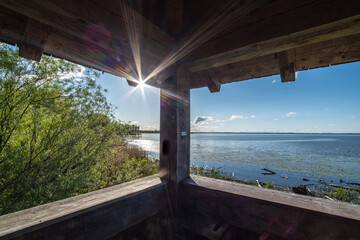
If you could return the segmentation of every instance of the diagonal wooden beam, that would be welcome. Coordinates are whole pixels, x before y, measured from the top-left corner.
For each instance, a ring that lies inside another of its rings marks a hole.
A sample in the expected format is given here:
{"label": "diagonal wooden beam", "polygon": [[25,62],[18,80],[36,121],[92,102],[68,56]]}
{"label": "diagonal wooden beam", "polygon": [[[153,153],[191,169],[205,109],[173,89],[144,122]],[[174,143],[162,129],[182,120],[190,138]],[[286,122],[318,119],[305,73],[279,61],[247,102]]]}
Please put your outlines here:
{"label": "diagonal wooden beam", "polygon": [[187,65],[192,73],[194,72],[233,63],[267,55],[280,52],[294,48],[333,39],[352,35],[360,33],[360,15],[356,15],[345,19],[334,22],[298,32],[253,44],[229,51],[202,59],[193,62]]}

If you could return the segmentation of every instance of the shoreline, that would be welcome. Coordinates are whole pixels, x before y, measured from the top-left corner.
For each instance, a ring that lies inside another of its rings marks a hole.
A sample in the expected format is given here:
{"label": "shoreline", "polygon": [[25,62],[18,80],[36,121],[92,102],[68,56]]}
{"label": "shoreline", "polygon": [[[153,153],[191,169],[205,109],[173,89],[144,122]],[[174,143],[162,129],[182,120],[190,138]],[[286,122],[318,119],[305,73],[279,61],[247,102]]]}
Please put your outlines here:
{"label": "shoreline", "polygon": [[[350,133],[344,132],[301,132],[190,132],[190,134],[287,134],[292,135],[290,134],[306,135],[310,135],[314,134],[315,136],[316,134],[323,135],[321,134],[328,135],[360,135],[360,132],[352,132]],[[140,130],[140,134],[160,134],[160,131],[158,130]]]}

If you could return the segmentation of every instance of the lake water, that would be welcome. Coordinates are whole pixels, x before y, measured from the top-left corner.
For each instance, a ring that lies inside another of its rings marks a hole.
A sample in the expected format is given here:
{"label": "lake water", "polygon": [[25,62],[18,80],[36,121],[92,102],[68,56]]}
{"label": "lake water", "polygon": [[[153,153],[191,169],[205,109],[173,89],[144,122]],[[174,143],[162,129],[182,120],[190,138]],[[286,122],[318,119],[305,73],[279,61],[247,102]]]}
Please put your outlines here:
{"label": "lake water", "polygon": [[[276,184],[289,185],[305,184],[314,183],[320,179],[329,182],[339,183],[341,179],[345,181],[360,182],[360,134],[248,134],[240,133],[236,134],[224,133],[202,133],[198,134],[191,134],[191,164],[201,166],[218,168],[226,174],[233,175],[243,180],[248,180],[253,181],[258,180],[263,182],[270,181]],[[160,147],[159,138],[159,134],[142,134],[140,138],[130,142],[133,144],[139,145],[155,158],[159,160],[159,151]],[[267,168],[277,173],[273,175],[263,175],[264,171],[261,168]],[[302,177],[311,180],[308,182],[303,182]]]}

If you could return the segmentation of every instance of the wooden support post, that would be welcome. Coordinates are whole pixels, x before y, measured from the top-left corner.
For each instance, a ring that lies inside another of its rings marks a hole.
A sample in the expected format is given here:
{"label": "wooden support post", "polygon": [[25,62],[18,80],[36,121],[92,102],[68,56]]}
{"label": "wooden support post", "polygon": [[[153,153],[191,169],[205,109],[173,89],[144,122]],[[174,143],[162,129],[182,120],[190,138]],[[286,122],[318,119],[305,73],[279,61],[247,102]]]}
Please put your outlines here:
{"label": "wooden support post", "polygon": [[160,92],[160,143],[160,167],[164,173],[164,177],[168,180],[168,192],[173,213],[176,214],[177,208],[177,195],[178,183],[189,177],[190,167],[190,104],[189,71],[182,69],[178,69],[176,77],[169,80]]}
{"label": "wooden support post", "polygon": [[296,70],[295,63],[295,52],[292,48],[292,50],[283,51],[278,53],[279,65],[280,70],[281,82],[286,82],[295,81],[295,74]]}
{"label": "wooden support post", "polygon": [[19,56],[29,59],[37,61],[40,61],[44,48],[44,43],[46,39],[47,34],[46,27],[45,25],[35,20],[28,18],[25,28],[22,41],[19,45]]}

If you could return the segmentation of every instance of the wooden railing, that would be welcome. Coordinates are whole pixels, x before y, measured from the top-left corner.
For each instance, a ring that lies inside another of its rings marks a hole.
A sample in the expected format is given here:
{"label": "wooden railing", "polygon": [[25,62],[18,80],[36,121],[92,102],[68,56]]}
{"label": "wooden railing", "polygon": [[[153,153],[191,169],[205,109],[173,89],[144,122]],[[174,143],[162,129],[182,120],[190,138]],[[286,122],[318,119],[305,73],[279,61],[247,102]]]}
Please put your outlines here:
{"label": "wooden railing", "polygon": [[258,234],[267,233],[287,239],[360,239],[360,206],[352,204],[332,201],[330,200],[267,189],[263,189],[256,187],[232,182],[191,175],[191,177],[181,183],[181,193],[184,211],[190,216],[201,214],[216,219],[221,222],[235,226]]}
{"label": "wooden railing", "polygon": [[[177,211],[170,207],[171,196],[169,197],[167,188],[171,186],[163,182],[158,176],[154,175],[127,183],[28,209],[0,217],[0,239],[106,239],[116,236],[112,239],[125,239],[130,236],[139,236],[143,239],[191,239],[201,235],[210,239],[235,239],[229,229],[251,233],[251,236],[273,236],[265,239],[359,239],[360,233],[360,206],[356,205],[272,190],[236,183],[193,175],[180,183],[178,191],[178,206]],[[156,228],[156,238],[153,230],[147,231],[148,226]],[[172,228],[158,228],[160,223]],[[158,231],[169,231],[164,234]]]}
{"label": "wooden railing", "polygon": [[106,239],[141,222],[146,219],[159,213],[165,206],[165,184],[158,176],[154,175],[115,186],[70,198],[5,215],[0,216],[0,239]]}

